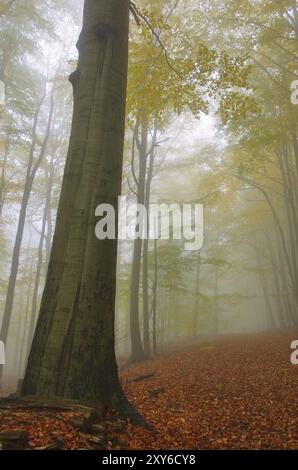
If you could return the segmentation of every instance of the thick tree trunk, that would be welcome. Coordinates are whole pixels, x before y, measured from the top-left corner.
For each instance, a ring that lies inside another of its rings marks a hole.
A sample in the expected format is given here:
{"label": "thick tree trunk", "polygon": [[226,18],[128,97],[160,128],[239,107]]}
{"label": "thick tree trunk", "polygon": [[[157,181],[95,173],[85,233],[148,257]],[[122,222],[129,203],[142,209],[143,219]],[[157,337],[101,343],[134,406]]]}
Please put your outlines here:
{"label": "thick tree trunk", "polygon": [[69,150],[65,170],[49,267],[38,320],[24,380],[23,394],[30,394],[52,396],[58,395],[73,399],[97,401],[119,407],[127,407],[118,378],[114,346],[114,310],[115,304],[117,240],[98,240],[95,235],[95,208],[102,203],[109,203],[116,207],[121,188],[122,161],[125,118],[125,104],[128,52],[128,34],[129,0],[85,0],[83,29],[78,42],[79,57],[78,70],[69,77],[74,87],[74,111]]}

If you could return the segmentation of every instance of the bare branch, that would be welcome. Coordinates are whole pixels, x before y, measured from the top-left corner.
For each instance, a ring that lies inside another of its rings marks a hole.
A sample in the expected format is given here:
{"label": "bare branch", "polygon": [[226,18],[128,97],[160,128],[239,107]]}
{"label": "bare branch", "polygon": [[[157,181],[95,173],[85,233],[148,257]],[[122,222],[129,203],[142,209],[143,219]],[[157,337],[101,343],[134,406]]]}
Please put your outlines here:
{"label": "bare branch", "polygon": [[152,33],[163,52],[165,57],[165,59],[168,65],[179,77],[179,78],[183,78],[179,71],[173,67],[168,56],[168,53],[159,36],[151,25],[149,20],[138,10],[135,4],[132,1],[130,2],[135,12],[143,21]]}

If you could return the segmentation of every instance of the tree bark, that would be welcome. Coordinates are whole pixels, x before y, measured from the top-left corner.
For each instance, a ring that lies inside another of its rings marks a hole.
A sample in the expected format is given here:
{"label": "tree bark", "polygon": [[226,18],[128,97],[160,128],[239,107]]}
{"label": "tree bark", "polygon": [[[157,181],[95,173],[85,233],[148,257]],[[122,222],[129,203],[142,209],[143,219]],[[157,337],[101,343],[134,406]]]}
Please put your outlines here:
{"label": "tree bark", "polygon": [[117,240],[97,240],[94,232],[95,224],[95,208],[102,203],[110,203],[116,208],[121,189],[122,162],[125,120],[125,104],[127,75],[129,0],[85,0],[83,28],[77,45],[79,52],[78,70],[70,76],[74,91],[74,110],[70,142],[63,181],[48,272],[39,315],[24,381],[23,394],[52,396],[56,395],[79,400],[90,400],[125,409],[129,408],[119,383],[114,347],[114,329]]}

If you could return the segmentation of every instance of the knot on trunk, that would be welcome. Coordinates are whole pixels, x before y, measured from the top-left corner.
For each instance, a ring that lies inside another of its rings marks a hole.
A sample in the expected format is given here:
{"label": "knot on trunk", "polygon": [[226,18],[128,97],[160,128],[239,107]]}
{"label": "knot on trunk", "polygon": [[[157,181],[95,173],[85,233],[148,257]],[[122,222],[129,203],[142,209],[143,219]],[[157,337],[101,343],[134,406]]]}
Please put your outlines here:
{"label": "knot on trunk", "polygon": [[69,75],[69,82],[71,83],[74,88],[77,83],[80,75],[80,74],[79,70],[75,70],[74,72]]}
{"label": "knot on trunk", "polygon": [[102,23],[100,23],[94,26],[94,33],[97,38],[102,42],[106,40],[108,37],[110,35],[114,33],[114,30],[108,24]]}
{"label": "knot on trunk", "polygon": [[84,45],[88,42],[91,41],[96,40],[100,42],[106,42],[109,36],[112,34],[114,35],[115,33],[114,29],[109,25],[105,23],[99,23],[92,26],[92,27],[87,30],[82,30],[81,34],[77,43],[77,45],[78,51]]}

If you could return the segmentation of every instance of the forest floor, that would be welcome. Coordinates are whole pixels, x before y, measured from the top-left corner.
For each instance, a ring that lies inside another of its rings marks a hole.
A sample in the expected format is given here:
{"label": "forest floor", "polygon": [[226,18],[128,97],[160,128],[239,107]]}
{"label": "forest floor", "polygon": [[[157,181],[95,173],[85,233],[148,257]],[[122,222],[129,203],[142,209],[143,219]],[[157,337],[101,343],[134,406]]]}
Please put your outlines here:
{"label": "forest floor", "polygon": [[29,434],[30,447],[45,448],[58,445],[65,449],[103,448],[108,449],[291,449],[298,449],[298,367],[290,364],[291,342],[298,338],[298,330],[230,336],[224,336],[212,341],[184,347],[121,371],[122,385],[128,397],[148,423],[153,426],[154,430],[146,430],[121,421],[111,414],[105,415],[101,427],[97,426],[98,434],[78,431],[73,423],[79,413],[37,409],[0,410],[0,432],[26,430]]}

